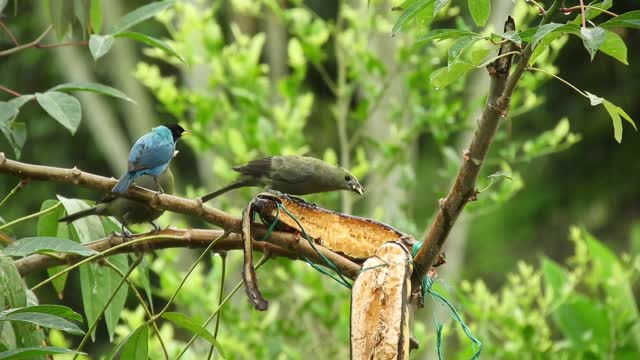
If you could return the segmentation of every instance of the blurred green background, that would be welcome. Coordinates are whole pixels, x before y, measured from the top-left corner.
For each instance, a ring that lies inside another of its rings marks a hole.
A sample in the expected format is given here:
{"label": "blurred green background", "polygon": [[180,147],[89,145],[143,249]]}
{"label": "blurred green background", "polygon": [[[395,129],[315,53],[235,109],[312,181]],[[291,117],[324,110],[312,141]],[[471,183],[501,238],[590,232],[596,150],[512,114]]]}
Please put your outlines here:
{"label": "blurred green background", "polygon": [[[180,195],[194,198],[235,178],[231,167],[259,156],[282,153],[309,154],[351,169],[366,187],[363,199],[349,194],[314,195],[308,198],[324,207],[385,221],[419,238],[429,224],[439,198],[446,196],[488,89],[487,71],[477,70],[445,87],[434,87],[430,79],[435,70],[447,65],[448,41],[426,44],[415,41],[428,29],[422,23],[392,37],[390,31],[400,12],[390,11],[395,2],[355,0],[178,1],[175,7],[136,27],[136,31],[166,40],[185,61],[126,39],[118,39],[109,53],[95,62],[86,47],[33,48],[0,59],[0,84],[24,94],[43,91],[63,82],[87,81],[104,83],[126,92],[137,104],[88,93],[77,93],[83,108],[81,128],[73,136],[34,103],[23,107],[19,115],[28,132],[20,161],[79,169],[116,178],[124,171],[130,143],[155,125],[177,122],[197,134],[177,145],[180,153],[172,164]],[[572,292],[582,292],[576,308],[605,310],[609,328],[638,334],[637,306],[621,323],[612,318],[618,313],[606,283],[616,276],[637,299],[640,243],[640,164],[637,160],[640,137],[625,123],[622,144],[615,142],[610,119],[603,107],[595,107],[562,83],[537,72],[524,75],[508,116],[504,119],[477,187],[485,189],[460,219],[446,246],[447,264],[441,268],[439,287],[459,309],[483,343],[488,358],[624,358],[638,355],[638,340],[598,343],[579,336],[598,324],[578,324],[574,334],[554,311],[563,305],[548,299],[550,275],[558,264],[568,268]],[[253,311],[241,293],[223,311],[219,340],[231,359],[348,358],[349,291],[304,264],[276,259],[259,271],[260,286],[272,305],[266,314]],[[592,62],[578,37],[563,36],[546,47],[535,65],[558,74],[579,88],[601,96],[621,107],[634,119],[639,120],[640,30],[614,29],[627,45],[628,66],[600,52]],[[536,9],[524,1],[494,1],[489,28],[479,30],[471,20],[464,1],[450,1],[430,26],[434,28],[464,28],[488,34],[499,31],[507,14],[514,15],[519,30],[538,23]],[[174,310],[202,320],[216,307],[220,281],[219,258],[213,257],[193,274],[177,297]],[[0,217],[6,221],[38,211],[43,201],[60,196],[96,200],[101,194],[67,185],[32,182],[0,209]],[[155,301],[163,305],[199,252],[173,248],[150,255]],[[51,21],[45,2],[8,2],[4,22],[21,42],[33,41]],[[417,314],[414,332],[422,347],[413,358],[434,358],[433,302]],[[258,189],[245,189],[216,200],[213,205],[236,215]],[[147,1],[102,1],[104,26]],[[118,332],[119,340],[142,322],[143,314],[130,295]],[[80,311],[83,303],[74,294],[73,280],[59,300],[52,289],[37,292],[42,304],[59,301]],[[445,356],[469,358],[471,344],[457,333],[446,336]],[[161,327],[175,355],[190,336],[166,322]],[[470,62],[495,56],[495,45],[483,40],[465,51]],[[165,214],[159,222],[176,227],[207,227],[204,223],[175,214]],[[85,347],[97,359],[111,347],[105,329],[99,328],[97,345]],[[229,254],[227,287],[240,279],[239,254]],[[26,221],[10,230],[17,239],[35,235],[35,224]],[[609,249],[616,260],[595,260],[595,237]],[[200,339],[183,358],[203,358],[209,349]],[[634,1],[615,1],[610,10],[619,14],[639,8]],[[51,342],[73,347],[79,339],[53,331]],[[8,193],[19,181],[5,174],[0,179],[0,197]],[[436,316],[447,325],[445,336],[456,328],[443,311]],[[7,139],[0,136],[0,150],[15,158]],[[11,38],[0,32],[0,49],[12,47]],[[162,355],[153,339],[151,359]],[[73,41],[87,40],[75,28]],[[603,263],[616,268],[610,272],[600,272]],[[558,23],[576,17],[558,14]],[[506,176],[487,177],[503,170]],[[1,102],[13,96],[0,93]],[[51,34],[46,43],[59,41]]]}

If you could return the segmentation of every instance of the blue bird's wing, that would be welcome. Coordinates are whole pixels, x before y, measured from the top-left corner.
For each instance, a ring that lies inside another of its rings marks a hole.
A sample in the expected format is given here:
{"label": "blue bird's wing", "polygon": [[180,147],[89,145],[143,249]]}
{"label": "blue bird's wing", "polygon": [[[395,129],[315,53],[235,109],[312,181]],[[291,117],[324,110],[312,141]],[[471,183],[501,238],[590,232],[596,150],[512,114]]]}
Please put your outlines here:
{"label": "blue bird's wing", "polygon": [[128,172],[140,170],[150,169],[167,164],[172,159],[175,148],[175,146],[171,137],[167,138],[154,133],[149,133],[138,139],[131,150],[128,161]]}

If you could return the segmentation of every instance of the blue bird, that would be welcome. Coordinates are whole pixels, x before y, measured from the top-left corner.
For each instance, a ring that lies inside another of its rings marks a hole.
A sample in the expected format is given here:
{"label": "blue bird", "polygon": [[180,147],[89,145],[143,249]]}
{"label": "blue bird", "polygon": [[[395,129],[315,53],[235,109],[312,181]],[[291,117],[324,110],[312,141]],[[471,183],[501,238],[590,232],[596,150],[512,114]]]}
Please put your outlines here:
{"label": "blue bird", "polygon": [[152,131],[144,135],[137,140],[131,149],[128,160],[128,170],[119,180],[112,190],[113,193],[125,194],[137,178],[143,175],[151,175],[158,186],[158,192],[163,193],[164,191],[160,185],[158,178],[161,173],[166,169],[174,155],[175,145],[178,139],[182,136],[190,133],[176,123],[164,126],[159,126],[152,129]]}

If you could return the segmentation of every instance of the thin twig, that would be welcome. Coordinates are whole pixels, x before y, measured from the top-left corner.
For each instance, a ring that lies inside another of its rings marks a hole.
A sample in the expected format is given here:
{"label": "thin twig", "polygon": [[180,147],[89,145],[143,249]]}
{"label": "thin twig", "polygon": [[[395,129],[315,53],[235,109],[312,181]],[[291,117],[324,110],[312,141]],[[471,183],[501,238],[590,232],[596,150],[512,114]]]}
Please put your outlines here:
{"label": "thin twig", "polygon": [[41,211],[22,217],[7,223],[1,226],[0,225],[0,230],[10,227],[18,223],[35,218],[50,212],[62,205],[63,204],[59,202],[59,203]]}
{"label": "thin twig", "polygon": [[585,9],[584,2],[583,0],[579,0],[580,5],[579,5],[581,12],[581,16],[582,28],[586,28],[586,22]]}
{"label": "thin twig", "polygon": [[155,315],[153,321],[161,317],[164,312],[166,312],[190,275],[196,267],[209,252],[216,243],[218,241],[228,236],[228,233],[225,232],[217,238],[213,240],[196,260],[192,265],[172,295],[169,299],[167,303],[164,307],[159,313]]}
{"label": "thin twig", "polygon": [[4,197],[0,203],[0,207],[2,207],[6,201],[16,193],[26,186],[29,182],[27,179],[23,179]]}
{"label": "thin twig", "polygon": [[[603,13],[608,15],[612,17],[616,17],[620,15],[604,9],[589,5],[584,5],[584,8],[589,9]],[[581,9],[581,5],[579,5],[567,8],[564,7],[559,9],[561,10],[560,11],[567,14],[577,10]]]}
{"label": "thin twig", "polygon": [[[135,260],[129,268],[126,274],[123,276],[113,292],[100,311],[89,328],[76,349],[77,352],[72,359],[73,360],[77,359],[80,354],[80,352],[90,337],[92,332],[95,330],[99,321],[104,315],[108,306],[109,306],[115,297],[126,280],[137,266],[138,266],[142,259],[141,255]],[[112,265],[114,268],[116,267]]]}
{"label": "thin twig", "polygon": [[88,41],[80,41],[76,42],[72,42],[53,44],[37,44],[33,47],[38,48],[44,49],[51,48],[63,47],[72,46],[88,46]]}
{"label": "thin twig", "polygon": [[[133,283],[129,278],[124,276],[124,273],[110,262],[106,260],[105,264],[118,273],[121,277],[125,278],[128,285],[133,292],[143,308],[150,320],[154,317],[151,307],[147,307],[144,299],[136,287]],[[156,322],[152,322],[153,327],[166,359],[169,360],[169,354],[163,339],[162,340],[161,334]]]}
{"label": "thin twig", "polygon": [[20,51],[29,48],[34,47],[41,41],[49,33],[52,28],[51,24],[38,38],[31,42],[26,44],[21,45],[2,51],[0,51],[0,57],[9,55]]}
{"label": "thin twig", "polygon": [[[202,325],[203,328],[207,326],[211,321],[219,312],[222,308],[231,298],[244,284],[244,280],[240,280],[229,293],[220,304],[216,309],[205,321]],[[193,343],[196,339],[198,335],[194,335],[187,343],[186,345],[176,358],[176,360],[179,360]],[[255,269],[259,269],[270,257],[268,254],[264,254],[259,260],[256,264]]]}
{"label": "thin twig", "polygon": [[589,98],[588,95],[566,80],[552,73],[542,69],[535,67],[528,66],[527,70],[531,70],[541,72],[556,79],[560,81],[574,90],[583,96]]}
{"label": "thin twig", "polygon": [[[220,284],[219,295],[218,308],[222,309],[221,308],[223,299],[224,292],[224,288],[226,272],[226,253],[222,252],[224,253],[220,253],[221,261],[221,280]],[[217,334],[218,334],[221,315],[221,311],[219,311],[217,315],[215,324],[213,337],[217,340]],[[213,343],[210,347],[207,359],[210,360],[213,354],[214,348]]]}
{"label": "thin twig", "polygon": [[14,90],[8,88],[2,85],[0,85],[0,90],[1,90],[10,94],[16,97],[18,97],[22,96],[22,94]]}
{"label": "thin twig", "polygon": [[525,0],[525,2],[532,3],[538,10],[540,15],[546,15],[546,11],[542,5],[540,5],[537,1],[533,0]]}
{"label": "thin twig", "polygon": [[521,52],[519,51],[509,51],[511,52],[506,52],[508,53],[501,54],[488,60],[482,64],[475,66],[477,68],[483,68],[485,67],[496,60],[504,57],[514,55],[516,54],[521,55]]}
{"label": "thin twig", "polygon": [[19,46],[20,45],[15,37],[8,27],[6,25],[4,22],[5,21],[0,20],[0,26],[8,35],[11,39],[15,46]]}

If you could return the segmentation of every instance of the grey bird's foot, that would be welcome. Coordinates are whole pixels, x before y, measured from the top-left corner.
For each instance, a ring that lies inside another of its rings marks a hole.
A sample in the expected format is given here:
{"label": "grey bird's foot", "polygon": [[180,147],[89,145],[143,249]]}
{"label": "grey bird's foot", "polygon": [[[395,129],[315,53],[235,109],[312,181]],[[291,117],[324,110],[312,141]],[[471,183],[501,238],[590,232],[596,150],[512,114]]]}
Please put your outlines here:
{"label": "grey bird's foot", "polygon": [[158,234],[161,230],[161,227],[156,224],[155,222],[151,221],[149,223],[153,228],[153,230],[149,233],[156,235],[154,234]]}
{"label": "grey bird's foot", "polygon": [[164,191],[159,181],[159,176],[153,176],[153,178],[158,190],[157,191],[158,194],[163,194],[164,192]]}

